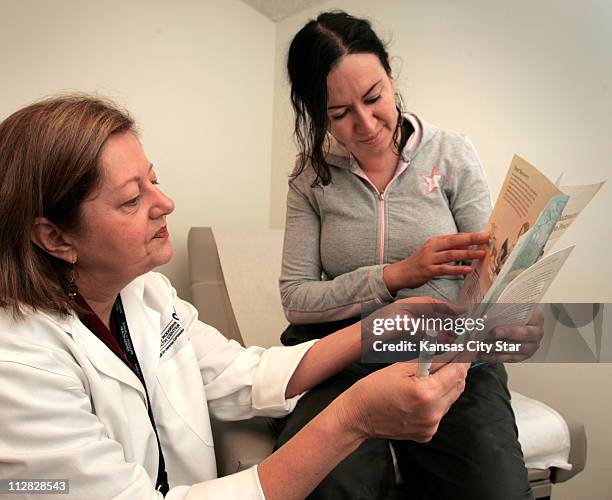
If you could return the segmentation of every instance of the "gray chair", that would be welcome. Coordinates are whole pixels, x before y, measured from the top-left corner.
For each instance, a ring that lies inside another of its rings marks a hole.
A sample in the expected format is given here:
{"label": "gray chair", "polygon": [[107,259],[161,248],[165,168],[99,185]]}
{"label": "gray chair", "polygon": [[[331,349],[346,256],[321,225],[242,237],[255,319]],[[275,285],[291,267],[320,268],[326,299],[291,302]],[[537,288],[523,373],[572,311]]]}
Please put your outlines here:
{"label": "gray chair", "polygon": [[[215,327],[227,337],[244,344],[232,307],[226,286],[215,240],[212,229],[208,227],[197,227],[190,230],[188,238],[188,246],[192,299],[201,320]],[[272,452],[275,441],[272,420],[267,418],[255,418],[247,421],[231,422],[222,422],[213,419],[212,424],[218,471],[221,477],[245,469],[260,462]],[[569,461],[573,466],[572,470],[568,471],[552,467],[548,469],[528,469],[528,476],[536,499],[550,498],[553,484],[566,481],[583,470],[586,462],[586,436],[583,424],[568,415],[563,415],[570,431],[570,452]]]}

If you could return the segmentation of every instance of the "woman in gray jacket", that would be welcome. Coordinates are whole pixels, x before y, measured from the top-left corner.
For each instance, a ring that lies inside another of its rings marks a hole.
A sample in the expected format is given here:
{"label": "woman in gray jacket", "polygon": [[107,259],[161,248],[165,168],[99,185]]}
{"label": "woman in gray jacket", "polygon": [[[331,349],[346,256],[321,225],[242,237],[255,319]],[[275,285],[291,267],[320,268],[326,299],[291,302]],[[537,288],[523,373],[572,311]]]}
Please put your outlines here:
{"label": "woman in gray jacket", "polygon": [[[385,47],[368,22],[337,11],[322,14],[305,25],[292,40],[287,60],[295,118],[295,134],[301,151],[289,185],[282,272],[280,283],[283,306],[291,324],[281,337],[285,344],[297,344],[356,321],[363,305],[389,302],[399,297],[430,296],[455,302],[465,274],[472,268],[462,262],[483,257],[485,252],[472,246],[488,242],[488,235],[479,232],[485,225],[491,209],[490,196],[481,165],[470,140],[460,134],[444,131],[401,109]],[[409,441],[392,441],[403,483],[410,498],[509,499],[532,498],[510,402],[506,373],[502,364],[489,364],[470,371],[465,392],[453,406],[430,443],[422,444]],[[371,439],[338,466],[315,491],[311,498],[388,498],[397,490],[389,441]],[[294,413],[287,418],[277,444],[283,444],[350,384],[379,367],[357,364],[303,397]]]}

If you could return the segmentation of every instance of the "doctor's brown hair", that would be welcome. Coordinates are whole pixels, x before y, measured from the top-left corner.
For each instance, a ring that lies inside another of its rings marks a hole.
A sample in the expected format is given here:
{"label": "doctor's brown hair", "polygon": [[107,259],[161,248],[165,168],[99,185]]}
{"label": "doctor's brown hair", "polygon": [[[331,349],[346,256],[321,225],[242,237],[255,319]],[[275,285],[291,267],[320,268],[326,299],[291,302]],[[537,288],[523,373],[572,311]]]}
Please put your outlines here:
{"label": "doctor's brown hair", "polygon": [[35,217],[44,217],[64,230],[78,231],[80,224],[80,205],[100,182],[99,155],[103,145],[112,134],[135,130],[132,118],[112,102],[96,97],[83,94],[70,94],[48,98],[19,110],[0,123],[0,307],[8,309],[15,319],[23,318],[24,307],[64,315],[70,313],[74,308],[61,284],[71,265],[46,253],[31,241],[31,231]]}

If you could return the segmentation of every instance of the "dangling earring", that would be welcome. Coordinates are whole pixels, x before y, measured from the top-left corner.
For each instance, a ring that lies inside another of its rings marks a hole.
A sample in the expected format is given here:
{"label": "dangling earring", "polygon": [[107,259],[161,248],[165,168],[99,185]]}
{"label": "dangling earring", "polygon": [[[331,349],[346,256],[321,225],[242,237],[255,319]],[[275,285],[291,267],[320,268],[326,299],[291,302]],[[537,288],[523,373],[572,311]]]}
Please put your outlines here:
{"label": "dangling earring", "polygon": [[67,286],[67,293],[70,299],[74,300],[76,297],[78,292],[78,288],[75,282],[75,265],[77,260],[76,257],[72,263],[68,281]]}

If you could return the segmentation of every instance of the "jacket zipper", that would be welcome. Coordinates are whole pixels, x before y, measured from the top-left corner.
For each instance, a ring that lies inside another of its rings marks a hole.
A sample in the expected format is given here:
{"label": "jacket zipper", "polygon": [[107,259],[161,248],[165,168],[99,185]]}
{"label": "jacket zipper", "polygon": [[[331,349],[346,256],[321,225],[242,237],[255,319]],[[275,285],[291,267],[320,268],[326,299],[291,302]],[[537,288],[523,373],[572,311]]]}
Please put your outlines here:
{"label": "jacket zipper", "polygon": [[381,230],[380,228],[379,264],[384,264],[384,253],[385,231],[385,195],[386,189],[382,193],[378,193],[379,195],[379,203]]}
{"label": "jacket zipper", "polygon": [[410,160],[408,159],[405,166],[399,169],[382,192],[379,192],[375,185],[364,175],[358,175],[367,181],[377,195],[379,200],[380,222],[379,260],[379,264],[384,264],[385,236],[385,228],[386,224],[385,213],[385,196],[390,186],[404,170],[410,166]]}

